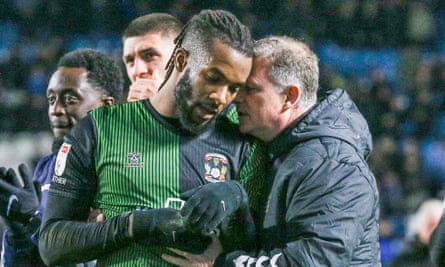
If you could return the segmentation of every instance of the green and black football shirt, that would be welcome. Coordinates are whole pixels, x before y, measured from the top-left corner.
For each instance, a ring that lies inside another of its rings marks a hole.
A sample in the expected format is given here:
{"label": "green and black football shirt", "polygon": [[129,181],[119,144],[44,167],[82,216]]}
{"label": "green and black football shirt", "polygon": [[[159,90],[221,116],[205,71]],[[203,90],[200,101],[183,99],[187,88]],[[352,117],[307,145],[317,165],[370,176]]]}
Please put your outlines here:
{"label": "green and black football shirt", "polygon": [[[107,218],[113,218],[138,208],[160,208],[167,206],[170,200],[178,199],[181,193],[209,182],[222,182],[233,179],[239,180],[248,192],[251,206],[258,207],[262,195],[264,156],[261,147],[239,132],[236,122],[236,113],[232,109],[224,116],[218,116],[206,130],[196,135],[182,129],[178,120],[164,117],[155,111],[149,101],[138,101],[94,109],[86,119],[80,122],[66,139],[58,155],[53,182],[49,194],[56,197],[63,207],[66,201],[74,211],[70,214],[53,212],[46,220],[84,220],[90,206],[95,205],[103,211]],[[78,241],[83,245],[73,245],[71,240],[59,241],[55,249],[63,253],[76,255],[79,262],[86,260],[86,255],[98,255],[98,266],[171,266],[161,259],[160,255],[166,252],[165,248],[121,240],[110,233],[112,227],[103,226],[117,221],[108,220],[104,223],[92,225],[89,227],[63,224],[53,229],[55,236],[60,236],[64,233],[69,236],[81,232],[84,238]]]}

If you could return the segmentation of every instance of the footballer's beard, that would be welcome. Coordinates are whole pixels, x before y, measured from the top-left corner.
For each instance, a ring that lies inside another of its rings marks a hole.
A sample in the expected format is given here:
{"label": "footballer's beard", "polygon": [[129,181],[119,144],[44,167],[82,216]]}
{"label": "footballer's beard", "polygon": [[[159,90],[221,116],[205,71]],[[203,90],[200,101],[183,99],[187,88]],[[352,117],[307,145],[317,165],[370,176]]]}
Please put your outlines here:
{"label": "footballer's beard", "polygon": [[190,73],[189,68],[180,79],[177,84],[175,88],[176,111],[179,117],[180,122],[183,128],[193,133],[198,133],[205,129],[211,120],[200,123],[196,123],[193,118],[193,105],[191,106],[189,101],[193,96],[193,88],[191,84]]}

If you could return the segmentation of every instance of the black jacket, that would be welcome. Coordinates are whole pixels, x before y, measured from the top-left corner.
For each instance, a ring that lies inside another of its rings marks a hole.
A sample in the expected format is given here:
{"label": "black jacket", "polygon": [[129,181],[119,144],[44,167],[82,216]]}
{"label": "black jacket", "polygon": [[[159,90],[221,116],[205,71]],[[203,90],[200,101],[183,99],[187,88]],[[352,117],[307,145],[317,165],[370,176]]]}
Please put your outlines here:
{"label": "black jacket", "polygon": [[379,197],[376,181],[365,160],[372,148],[371,136],[366,121],[345,91],[338,89],[329,93],[327,97],[284,131],[269,144],[269,155],[271,167],[268,174],[269,179],[273,180],[261,233],[260,248],[254,252],[235,251],[217,259],[216,265],[227,266],[381,266],[378,237]]}
{"label": "black jacket", "polygon": [[431,260],[436,266],[440,267],[444,267],[445,265],[445,212],[443,212],[440,221],[438,225],[435,229],[431,237],[430,244],[430,254]]}

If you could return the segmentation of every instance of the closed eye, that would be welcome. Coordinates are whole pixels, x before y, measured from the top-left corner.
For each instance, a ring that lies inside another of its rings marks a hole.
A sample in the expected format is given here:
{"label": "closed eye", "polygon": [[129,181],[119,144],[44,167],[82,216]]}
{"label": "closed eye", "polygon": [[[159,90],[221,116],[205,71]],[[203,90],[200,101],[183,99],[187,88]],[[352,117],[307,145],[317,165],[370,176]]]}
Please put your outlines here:
{"label": "closed eye", "polygon": [[227,82],[227,80],[223,74],[222,76],[219,72],[213,71],[208,71],[210,72],[206,72],[204,77],[207,82],[214,85],[222,85]]}
{"label": "closed eye", "polygon": [[255,92],[258,91],[258,88],[247,85],[246,85],[242,87],[243,92],[247,94],[250,94]]}
{"label": "closed eye", "polygon": [[234,94],[238,93],[243,86],[239,84],[234,84],[236,85],[230,85],[229,87],[229,91],[233,94]]}

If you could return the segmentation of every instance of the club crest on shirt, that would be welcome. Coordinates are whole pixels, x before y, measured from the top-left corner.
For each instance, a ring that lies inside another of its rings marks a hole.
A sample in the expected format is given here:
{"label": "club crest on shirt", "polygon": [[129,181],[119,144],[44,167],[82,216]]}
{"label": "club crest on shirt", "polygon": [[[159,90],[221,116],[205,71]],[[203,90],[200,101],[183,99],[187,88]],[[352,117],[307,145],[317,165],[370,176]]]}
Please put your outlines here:
{"label": "club crest on shirt", "polygon": [[60,176],[63,174],[64,170],[65,170],[67,157],[71,148],[71,144],[65,143],[63,143],[58,152],[56,160],[55,167],[54,171],[55,175]]}
{"label": "club crest on shirt", "polygon": [[223,155],[216,153],[209,153],[205,155],[204,160],[205,173],[204,175],[206,180],[213,183],[216,182],[222,182],[226,180],[226,176],[228,168],[228,159]]}
{"label": "club crest on shirt", "polygon": [[130,152],[128,153],[127,154],[127,159],[130,161],[125,163],[125,167],[135,167],[139,168],[143,167],[143,163],[141,162],[139,162],[141,157],[141,153],[137,152]]}

